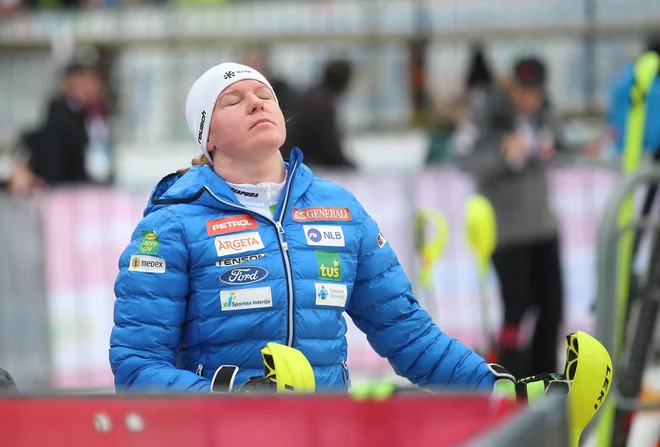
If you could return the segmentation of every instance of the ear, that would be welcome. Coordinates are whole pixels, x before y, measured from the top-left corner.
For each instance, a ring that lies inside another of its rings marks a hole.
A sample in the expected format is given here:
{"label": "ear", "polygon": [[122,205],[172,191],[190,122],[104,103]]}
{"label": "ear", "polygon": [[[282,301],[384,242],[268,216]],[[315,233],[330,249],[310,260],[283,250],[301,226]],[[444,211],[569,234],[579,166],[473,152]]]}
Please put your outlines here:
{"label": "ear", "polygon": [[210,155],[216,148],[214,144],[209,140],[207,142],[207,150]]}

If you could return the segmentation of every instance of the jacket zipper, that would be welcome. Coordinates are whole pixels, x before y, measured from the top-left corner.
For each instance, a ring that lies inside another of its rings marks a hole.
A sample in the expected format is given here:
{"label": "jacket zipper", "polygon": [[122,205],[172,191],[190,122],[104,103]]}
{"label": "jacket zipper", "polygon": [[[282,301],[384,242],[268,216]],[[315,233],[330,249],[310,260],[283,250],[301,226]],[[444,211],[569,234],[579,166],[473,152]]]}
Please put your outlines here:
{"label": "jacket zipper", "polygon": [[277,222],[272,218],[252,211],[245,207],[229,203],[221,199],[217,196],[206,186],[203,187],[214,198],[221,203],[230,207],[240,209],[252,214],[256,214],[265,218],[274,225],[278,233],[278,240],[282,255],[285,268],[285,273],[287,284],[287,307],[288,311],[286,345],[293,346],[294,328],[294,300],[292,276],[292,271],[288,249],[288,243],[286,242],[284,229],[281,223],[288,203],[289,194],[291,189],[296,166],[294,166],[290,174],[290,180],[287,189],[286,188],[282,212]]}
{"label": "jacket zipper", "polygon": [[199,363],[196,370],[196,375],[201,376],[203,375],[203,368],[204,368],[203,364]]}

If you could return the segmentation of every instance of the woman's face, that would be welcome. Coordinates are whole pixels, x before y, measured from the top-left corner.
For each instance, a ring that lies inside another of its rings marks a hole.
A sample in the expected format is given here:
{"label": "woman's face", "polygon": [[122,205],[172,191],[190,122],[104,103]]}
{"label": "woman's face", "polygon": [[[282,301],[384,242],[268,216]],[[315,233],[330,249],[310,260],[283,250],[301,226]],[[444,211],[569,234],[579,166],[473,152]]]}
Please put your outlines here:
{"label": "woman's face", "polygon": [[216,102],[210,127],[207,148],[211,152],[218,150],[229,155],[235,156],[243,154],[257,155],[266,151],[279,150],[286,138],[286,131],[284,117],[278,105],[270,88],[256,80],[242,80],[231,85],[221,94]]}

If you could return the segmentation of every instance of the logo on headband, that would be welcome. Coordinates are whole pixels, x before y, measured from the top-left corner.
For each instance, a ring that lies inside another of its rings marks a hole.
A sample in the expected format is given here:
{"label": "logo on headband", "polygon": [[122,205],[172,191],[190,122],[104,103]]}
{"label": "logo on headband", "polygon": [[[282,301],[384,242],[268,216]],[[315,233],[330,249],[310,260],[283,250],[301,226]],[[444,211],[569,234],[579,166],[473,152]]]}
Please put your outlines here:
{"label": "logo on headband", "polygon": [[202,144],[203,131],[205,122],[206,113],[207,112],[203,111],[201,113],[200,125],[198,135],[198,144]]}
{"label": "logo on headband", "polygon": [[235,74],[233,71],[228,71],[224,74],[224,80],[232,78]]}

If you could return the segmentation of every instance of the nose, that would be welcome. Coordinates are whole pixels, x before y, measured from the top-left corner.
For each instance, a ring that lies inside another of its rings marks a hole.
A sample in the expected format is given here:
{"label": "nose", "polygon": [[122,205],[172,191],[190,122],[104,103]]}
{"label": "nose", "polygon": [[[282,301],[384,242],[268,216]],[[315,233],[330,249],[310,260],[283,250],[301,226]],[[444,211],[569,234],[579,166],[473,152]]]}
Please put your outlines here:
{"label": "nose", "polygon": [[251,92],[248,95],[248,108],[250,113],[254,113],[263,110],[264,105],[264,101],[255,94]]}

